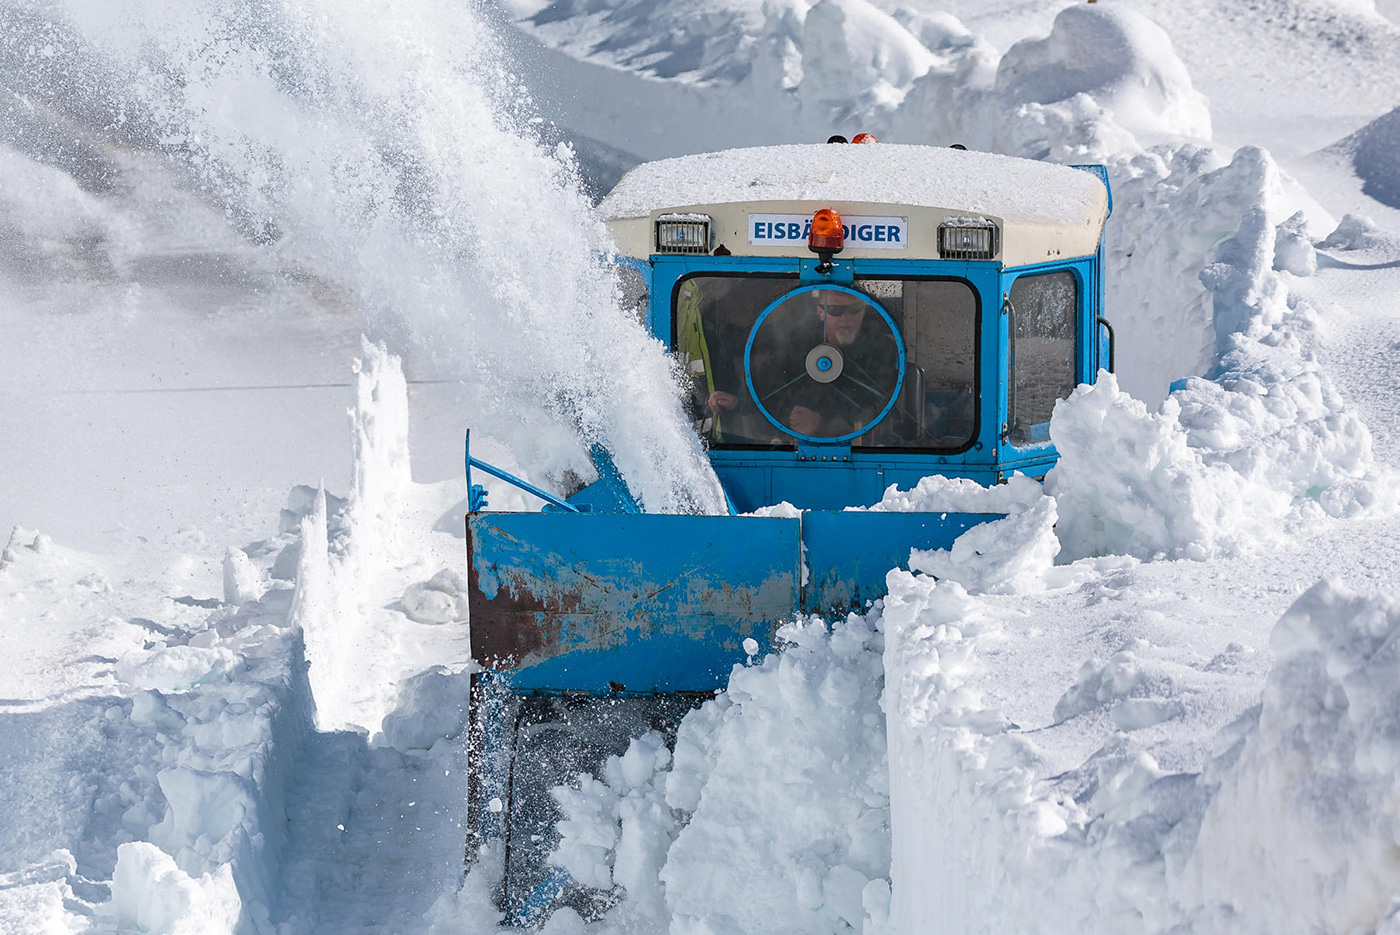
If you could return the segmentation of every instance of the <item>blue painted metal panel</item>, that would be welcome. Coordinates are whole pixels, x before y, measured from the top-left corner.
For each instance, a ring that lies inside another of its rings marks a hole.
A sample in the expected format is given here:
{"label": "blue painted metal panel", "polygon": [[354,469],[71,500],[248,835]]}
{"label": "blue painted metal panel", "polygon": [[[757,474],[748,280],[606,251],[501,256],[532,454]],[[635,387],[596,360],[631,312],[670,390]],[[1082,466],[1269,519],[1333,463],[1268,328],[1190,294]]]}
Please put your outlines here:
{"label": "blue painted metal panel", "polygon": [[752,637],[766,650],[773,630],[799,606],[800,564],[799,523],[796,519],[710,516],[485,513],[469,515],[470,628],[473,658],[485,666],[508,673],[515,690],[663,692],[712,690],[723,685],[733,664],[744,660],[743,641]]}
{"label": "blue painted metal panel", "polygon": [[857,454],[850,463],[835,465],[787,460],[774,464],[758,460],[729,458],[739,452],[711,452],[711,459],[717,475],[729,494],[738,512],[750,512],[762,506],[785,500],[802,509],[839,509],[849,506],[868,506],[878,502],[890,484],[909,490],[922,478],[931,475],[971,479],[985,486],[995,485],[999,479],[994,465],[972,465],[953,459],[931,463],[919,458],[861,463]]}
{"label": "blue painted metal panel", "polygon": [[814,613],[842,612],[863,607],[866,602],[886,595],[885,577],[892,568],[907,567],[911,549],[948,549],[965,530],[981,523],[1002,518],[1000,514],[867,512],[861,511],[814,511],[804,514],[802,532],[809,578],[803,592],[803,611]]}

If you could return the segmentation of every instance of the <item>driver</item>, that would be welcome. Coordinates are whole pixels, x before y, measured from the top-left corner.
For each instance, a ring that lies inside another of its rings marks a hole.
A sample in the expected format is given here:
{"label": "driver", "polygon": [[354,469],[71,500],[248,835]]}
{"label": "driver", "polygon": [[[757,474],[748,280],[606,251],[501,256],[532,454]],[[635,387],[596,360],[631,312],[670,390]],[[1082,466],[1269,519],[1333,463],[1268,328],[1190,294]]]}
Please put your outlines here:
{"label": "driver", "polygon": [[[791,431],[816,438],[833,438],[857,431],[883,411],[897,383],[898,351],[887,329],[865,324],[872,306],[859,294],[836,289],[816,289],[805,294],[774,319],[774,328],[753,346],[752,368],[756,378],[764,373],[761,383],[774,387],[764,399],[770,411],[779,416]],[[807,359],[809,352],[823,344],[832,346],[841,360],[841,374],[827,383],[809,377]],[[744,402],[733,392],[717,390],[708,395],[708,409],[717,414],[736,410]]]}
{"label": "driver", "polygon": [[862,428],[883,410],[895,386],[898,355],[894,343],[882,329],[864,327],[871,306],[858,295],[841,290],[823,289],[812,292],[824,342],[837,348],[842,358],[842,374],[832,383],[804,382],[788,413],[787,425],[796,432],[813,437],[837,437]]}

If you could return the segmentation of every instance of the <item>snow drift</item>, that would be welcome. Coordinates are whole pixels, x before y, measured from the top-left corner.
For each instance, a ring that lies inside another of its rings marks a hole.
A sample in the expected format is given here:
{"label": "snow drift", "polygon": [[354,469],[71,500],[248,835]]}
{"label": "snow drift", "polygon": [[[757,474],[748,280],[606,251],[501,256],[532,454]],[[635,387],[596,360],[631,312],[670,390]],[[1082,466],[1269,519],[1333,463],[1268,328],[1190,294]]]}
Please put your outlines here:
{"label": "snow drift", "polygon": [[1363,193],[1392,208],[1400,208],[1400,154],[1400,108],[1395,108],[1324,151],[1341,154],[1349,160],[1356,174],[1363,182]]}

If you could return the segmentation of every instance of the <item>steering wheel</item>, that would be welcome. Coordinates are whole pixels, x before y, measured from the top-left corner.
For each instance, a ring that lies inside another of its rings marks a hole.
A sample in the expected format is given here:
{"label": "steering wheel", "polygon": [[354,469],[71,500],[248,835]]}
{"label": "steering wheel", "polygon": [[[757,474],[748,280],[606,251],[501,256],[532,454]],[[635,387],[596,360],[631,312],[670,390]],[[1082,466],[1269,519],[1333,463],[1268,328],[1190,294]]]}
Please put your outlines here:
{"label": "steering wheel", "polygon": [[[744,369],[749,391],[762,415],[779,430],[809,443],[830,444],[844,442],[868,432],[891,413],[904,383],[906,352],[899,330],[890,314],[868,294],[846,286],[822,284],[801,287],[777,298],[760,313],[750,332],[744,354]],[[822,416],[816,431],[802,432],[790,424],[799,407]]]}

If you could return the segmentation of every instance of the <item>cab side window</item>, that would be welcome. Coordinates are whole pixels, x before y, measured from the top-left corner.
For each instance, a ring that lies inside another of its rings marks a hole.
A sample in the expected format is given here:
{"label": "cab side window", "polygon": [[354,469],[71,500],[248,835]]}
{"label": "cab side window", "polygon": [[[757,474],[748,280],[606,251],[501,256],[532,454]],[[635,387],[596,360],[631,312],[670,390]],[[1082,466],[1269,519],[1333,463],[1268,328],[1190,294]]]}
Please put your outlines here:
{"label": "cab side window", "polygon": [[1049,422],[1056,400],[1068,397],[1075,387],[1079,285],[1076,276],[1067,270],[1019,277],[1010,289],[1011,321],[1011,358],[1010,441],[1014,444],[1034,444],[1049,441]]}

